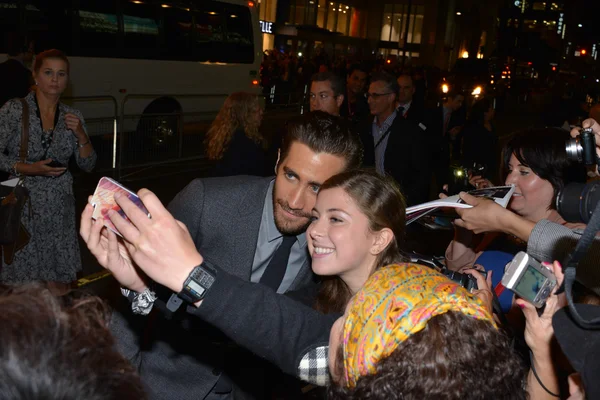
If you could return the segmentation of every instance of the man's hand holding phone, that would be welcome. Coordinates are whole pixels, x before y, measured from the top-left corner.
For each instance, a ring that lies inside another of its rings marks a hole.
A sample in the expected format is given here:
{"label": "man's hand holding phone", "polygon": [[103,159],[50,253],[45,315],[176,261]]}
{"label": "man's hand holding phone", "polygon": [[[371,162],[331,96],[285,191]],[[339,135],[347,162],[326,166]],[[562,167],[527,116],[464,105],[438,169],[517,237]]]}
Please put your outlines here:
{"label": "man's hand holding phone", "polygon": [[105,228],[103,220],[94,220],[92,216],[94,209],[91,203],[91,195],[89,201],[84,210],[81,217],[80,230],[80,235],[86,243],[88,248],[103,268],[108,269],[122,286],[139,293],[143,292],[147,285],[143,272],[134,264],[128,251],[124,244],[123,240],[116,235],[112,230]]}
{"label": "man's hand holding phone", "polygon": [[153,280],[169,288],[176,293],[181,291],[185,280],[193,269],[202,263],[203,259],[197,250],[194,242],[185,225],[173,217],[152,192],[146,189],[142,189],[137,193],[152,217],[150,218],[133,203],[127,196],[117,193],[114,198],[128,219],[127,220],[117,212],[113,210],[108,211],[108,217],[124,238],[124,243],[133,261]]}

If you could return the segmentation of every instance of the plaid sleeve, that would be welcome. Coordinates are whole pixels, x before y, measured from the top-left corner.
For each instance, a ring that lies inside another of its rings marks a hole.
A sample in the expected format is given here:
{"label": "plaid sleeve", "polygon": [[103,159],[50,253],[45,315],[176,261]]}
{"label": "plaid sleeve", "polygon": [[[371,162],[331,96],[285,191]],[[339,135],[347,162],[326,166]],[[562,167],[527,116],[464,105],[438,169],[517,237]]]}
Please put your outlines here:
{"label": "plaid sleeve", "polygon": [[328,366],[328,352],[329,346],[319,346],[311,349],[304,355],[300,361],[298,368],[298,377],[304,381],[311,383],[318,386],[327,386],[330,382],[330,376]]}

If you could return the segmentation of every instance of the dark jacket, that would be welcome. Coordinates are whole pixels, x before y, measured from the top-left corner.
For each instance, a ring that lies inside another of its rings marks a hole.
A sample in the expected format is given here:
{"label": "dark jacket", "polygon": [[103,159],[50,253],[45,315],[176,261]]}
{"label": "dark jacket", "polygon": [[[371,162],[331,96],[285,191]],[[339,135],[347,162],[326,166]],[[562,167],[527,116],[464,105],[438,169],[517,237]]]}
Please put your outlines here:
{"label": "dark jacket", "polygon": [[[115,318],[111,327],[117,340],[119,349],[138,369],[151,399],[204,399],[217,384],[233,389],[229,398],[236,399],[265,399],[264,386],[265,375],[260,361],[249,352],[233,345],[220,331],[181,310],[173,315],[157,311],[155,319],[145,318],[146,324],[140,332],[131,332],[132,328],[124,318]],[[175,218],[185,223],[199,251],[207,262],[243,281],[249,281],[256,248],[264,203],[271,178],[237,177],[193,180],[170,204],[169,210]],[[307,260],[289,290],[295,290],[311,283],[313,278],[309,260]],[[233,314],[253,309],[258,306],[248,299],[244,309],[229,311]],[[228,307],[226,299],[218,300],[224,308]],[[167,290],[161,299],[168,300],[170,294]],[[249,336],[255,335],[257,331],[251,330]],[[221,318],[227,319],[227,315],[219,314]],[[248,286],[260,286],[252,284],[248,282]]]}
{"label": "dark jacket", "polygon": [[14,98],[23,98],[29,93],[33,80],[31,71],[25,67],[22,63],[14,59],[8,59],[8,60],[0,64],[0,107],[7,101]]}
{"label": "dark jacket", "polygon": [[346,95],[342,104],[340,107],[340,116],[346,119],[355,124],[363,123],[367,120],[372,119],[369,106],[366,97],[362,96],[358,96],[357,100],[354,104],[349,104],[349,99],[347,95]]}
{"label": "dark jacket", "polygon": [[[439,106],[432,111],[429,118],[430,122],[429,125],[431,129],[429,129],[428,140],[432,148],[434,164],[433,167],[438,187],[438,191],[441,190],[442,185],[448,183],[449,179],[451,155],[451,141],[449,135],[444,133],[444,125],[443,106]],[[448,124],[447,131],[455,127],[464,125],[464,117],[461,110],[452,113]],[[456,142],[460,143],[462,135],[459,135],[454,143],[456,148]]]}
{"label": "dark jacket", "polygon": [[268,176],[272,175],[273,171],[273,166],[268,162],[267,151],[259,144],[247,137],[245,133],[242,129],[238,129],[234,133],[228,147],[223,156],[215,165],[212,175],[218,177],[239,175]]}
{"label": "dark jacket", "polygon": [[463,164],[467,167],[471,167],[475,163],[482,164],[487,167],[486,178],[496,182],[498,181],[498,165],[499,157],[498,138],[494,129],[491,131],[487,130],[484,126],[476,124],[469,124],[464,128],[463,143]]}
{"label": "dark jacket", "polygon": [[[390,128],[389,138],[385,152],[385,159],[384,163],[385,171],[396,180],[407,199],[407,205],[415,205],[428,201],[431,181],[431,170],[430,166],[431,156],[427,146],[426,129],[415,121],[398,116],[394,120]],[[364,148],[364,165],[368,167],[375,166],[375,145],[372,133],[372,120],[364,124],[360,132]]]}

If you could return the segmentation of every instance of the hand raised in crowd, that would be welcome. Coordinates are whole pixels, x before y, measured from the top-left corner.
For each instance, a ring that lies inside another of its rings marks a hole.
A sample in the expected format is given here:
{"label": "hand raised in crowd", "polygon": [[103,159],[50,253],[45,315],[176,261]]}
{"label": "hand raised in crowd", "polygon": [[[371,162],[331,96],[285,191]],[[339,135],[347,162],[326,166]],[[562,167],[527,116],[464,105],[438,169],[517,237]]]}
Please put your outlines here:
{"label": "hand raised in crowd", "polygon": [[[591,128],[595,135],[596,145],[596,153],[600,158],[600,123],[591,118],[582,121],[582,128]],[[580,135],[580,128],[576,127],[571,130],[570,135],[574,138]],[[600,171],[596,171],[599,172],[600,174]]]}
{"label": "hand raised in crowd", "polygon": [[47,166],[54,160],[50,159],[46,159],[30,164],[20,164],[19,168],[19,172],[26,175],[35,176],[41,176],[56,177],[62,175],[66,171],[67,167],[53,167]]}
{"label": "hand raised in crowd", "polygon": [[108,216],[118,230],[123,236],[125,245],[132,259],[139,268],[154,281],[167,287],[177,293],[181,291],[184,282],[193,268],[202,263],[203,259],[197,250],[194,242],[185,225],[172,216],[153,193],[146,189],[142,189],[137,193],[152,217],[150,218],[125,196],[115,193],[115,200],[131,222],[127,221],[118,213],[113,210],[109,211]]}
{"label": "hand raised in crowd", "polygon": [[93,206],[88,203],[82,213],[80,225],[80,235],[86,243],[89,250],[96,258],[102,267],[110,271],[117,280],[122,286],[137,292],[142,292],[147,286],[142,273],[134,264],[122,240],[112,231],[104,227],[103,220],[92,220]]}
{"label": "hand raised in crowd", "polygon": [[477,189],[481,189],[486,188],[494,186],[493,185],[490,181],[478,175],[479,176],[470,176],[469,179],[469,183]]}
{"label": "hand raised in crowd", "polygon": [[68,129],[72,131],[75,136],[80,140],[86,137],[86,133],[80,120],[75,114],[71,113],[65,113],[65,123]]}
{"label": "hand raised in crowd", "polygon": [[564,292],[557,296],[556,292],[563,282],[564,277],[561,264],[555,260],[553,264],[547,263],[542,264],[551,269],[557,279],[557,286],[553,289],[552,293],[548,298],[543,313],[538,316],[536,307],[530,303],[522,299],[518,299],[514,302],[521,308],[526,319],[525,336],[526,343],[535,355],[549,357],[550,355],[550,345],[554,335],[554,331],[552,325],[552,318],[559,309],[567,305],[566,297]]}
{"label": "hand raised in crowd", "polygon": [[478,289],[473,291],[473,294],[481,300],[490,313],[490,315],[493,315],[493,305],[492,282],[492,271],[488,271],[487,275],[483,275],[486,273],[474,268],[460,270],[463,273],[469,274],[476,278],[477,282]]}

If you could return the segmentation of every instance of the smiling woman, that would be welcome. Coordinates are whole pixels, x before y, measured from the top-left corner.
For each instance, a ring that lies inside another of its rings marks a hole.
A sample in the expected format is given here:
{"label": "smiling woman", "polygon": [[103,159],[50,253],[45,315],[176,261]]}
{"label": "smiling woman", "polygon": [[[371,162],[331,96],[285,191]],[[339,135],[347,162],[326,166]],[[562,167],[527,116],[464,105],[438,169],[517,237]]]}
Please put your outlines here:
{"label": "smiling woman", "polygon": [[[565,149],[565,141],[570,137],[568,132],[555,128],[547,128],[517,132],[504,147],[502,161],[506,185],[515,185],[515,192],[507,208],[528,220],[535,223],[545,219],[573,228],[581,228],[582,224],[568,224],[558,213],[555,208],[556,197],[567,182],[584,182],[586,178],[584,166],[573,164],[567,157]],[[473,264],[483,250],[498,250],[513,254],[524,249],[524,243],[515,240],[510,236],[491,233],[475,238],[472,233],[457,226],[454,239],[450,244],[446,252],[446,260],[449,267],[456,270]]]}
{"label": "smiling woman", "polygon": [[405,199],[395,183],[390,177],[382,177],[373,170],[347,172],[334,176],[323,184],[313,211],[312,223],[307,230],[308,246],[313,261],[312,266],[314,272],[323,277],[321,287],[314,306],[317,310],[326,313],[343,311],[350,297],[360,289],[372,273],[382,266],[404,260],[399,252],[404,235],[405,221]]}

